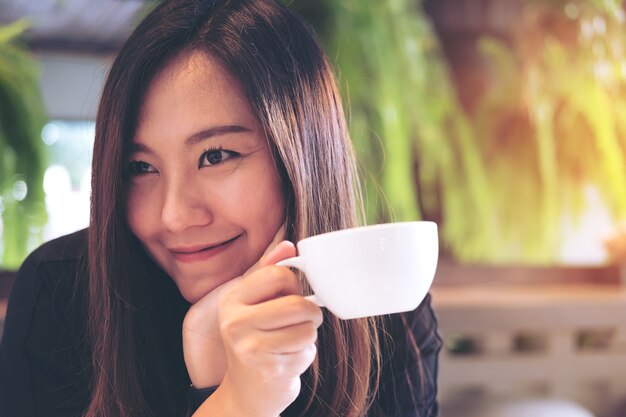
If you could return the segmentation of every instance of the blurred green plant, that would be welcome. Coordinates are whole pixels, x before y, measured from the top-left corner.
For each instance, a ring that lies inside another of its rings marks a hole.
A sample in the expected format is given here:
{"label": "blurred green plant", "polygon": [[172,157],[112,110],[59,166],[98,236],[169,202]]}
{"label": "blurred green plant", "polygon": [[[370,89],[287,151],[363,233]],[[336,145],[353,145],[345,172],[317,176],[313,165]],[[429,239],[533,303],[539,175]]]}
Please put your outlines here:
{"label": "blurred green plant", "polygon": [[29,24],[25,21],[18,21],[6,26],[0,26],[0,213],[2,220],[2,227],[0,245],[0,266],[10,269],[17,268],[33,245],[41,241],[42,228],[46,221],[45,197],[43,189],[43,175],[45,168],[45,149],[40,137],[41,130],[46,120],[39,88],[37,64],[19,40]]}
{"label": "blurred green plant", "polygon": [[490,66],[490,85],[471,116],[478,144],[489,172],[494,206],[494,218],[501,232],[502,252],[506,255],[515,254],[525,261],[544,263],[553,261],[561,242],[561,223],[564,214],[576,219],[586,207],[586,192],[591,188],[598,192],[614,219],[618,220],[626,217],[626,32],[623,9],[617,1],[555,0],[549,1],[527,0],[510,44],[491,38],[482,38],[479,47]]}
{"label": "blurred green plant", "polygon": [[626,100],[624,80],[626,73],[626,32],[621,4],[613,0],[525,0],[523,12],[509,42],[484,36],[478,46],[489,64],[489,85],[470,112],[460,106],[438,40],[419,1],[397,0],[383,1],[372,0],[314,1],[299,0],[291,4],[314,25],[337,68],[349,112],[350,130],[365,177],[366,199],[369,222],[398,221],[425,218],[439,221],[443,249],[457,260],[466,262],[511,263],[555,263],[558,257],[563,214],[579,215],[585,205],[584,191],[590,186],[598,189],[616,219],[626,215]]}
{"label": "blurred green plant", "polygon": [[292,6],[312,23],[324,43],[327,52],[336,65],[346,103],[351,134],[363,174],[368,222],[403,221],[430,218],[439,222],[443,247],[460,259],[489,258],[496,248],[496,232],[492,218],[493,207],[488,175],[469,120],[461,108],[436,36],[418,1],[401,0],[383,1],[374,0],[314,1],[293,1]]}

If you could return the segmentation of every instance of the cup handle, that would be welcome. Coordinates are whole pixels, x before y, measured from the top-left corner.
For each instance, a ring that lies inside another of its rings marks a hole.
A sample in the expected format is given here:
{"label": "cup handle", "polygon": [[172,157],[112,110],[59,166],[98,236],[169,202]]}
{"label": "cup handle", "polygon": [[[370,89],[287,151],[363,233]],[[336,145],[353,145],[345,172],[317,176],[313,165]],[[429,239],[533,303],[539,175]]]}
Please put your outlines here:
{"label": "cup handle", "polygon": [[[304,266],[304,259],[300,256],[295,256],[297,257],[288,258],[280,261],[275,264],[281,266],[297,268],[301,271],[306,274]],[[325,307],[324,303],[316,296],[314,294],[304,297],[308,300],[312,302],[320,307]]]}
{"label": "cup handle", "polygon": [[318,306],[321,307],[325,307],[324,303],[314,294],[313,295],[305,296],[304,298],[312,302]]}
{"label": "cup handle", "polygon": [[295,257],[291,257],[291,258],[284,259],[276,263],[276,265],[280,266],[293,267],[298,269],[306,273],[304,269],[304,264],[303,259],[300,255]]}

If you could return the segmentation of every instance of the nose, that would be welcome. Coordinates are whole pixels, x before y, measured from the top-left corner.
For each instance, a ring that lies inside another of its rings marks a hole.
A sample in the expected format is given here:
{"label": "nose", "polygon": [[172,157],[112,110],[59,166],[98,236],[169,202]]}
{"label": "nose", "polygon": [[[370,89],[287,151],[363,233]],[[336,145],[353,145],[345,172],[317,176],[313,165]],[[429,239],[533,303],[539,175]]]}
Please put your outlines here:
{"label": "nose", "polygon": [[163,202],[161,217],[162,223],[165,228],[174,233],[181,232],[191,227],[198,226],[203,226],[211,223],[213,219],[212,213],[208,203],[204,200],[205,193],[198,189],[194,182],[180,180],[169,181],[164,191]]}

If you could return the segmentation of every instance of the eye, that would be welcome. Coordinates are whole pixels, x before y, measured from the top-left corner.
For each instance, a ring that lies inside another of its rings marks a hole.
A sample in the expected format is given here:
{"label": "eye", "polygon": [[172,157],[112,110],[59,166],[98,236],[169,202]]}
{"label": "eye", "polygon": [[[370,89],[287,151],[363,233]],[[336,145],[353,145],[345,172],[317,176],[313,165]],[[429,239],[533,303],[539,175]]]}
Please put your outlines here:
{"label": "eye", "polygon": [[218,149],[210,149],[204,152],[201,156],[199,162],[199,168],[217,165],[222,163],[232,158],[241,155],[238,153],[233,151],[225,150],[220,148]]}
{"label": "eye", "polygon": [[149,174],[158,172],[153,166],[146,162],[142,161],[130,161],[130,172],[132,176],[137,176]]}

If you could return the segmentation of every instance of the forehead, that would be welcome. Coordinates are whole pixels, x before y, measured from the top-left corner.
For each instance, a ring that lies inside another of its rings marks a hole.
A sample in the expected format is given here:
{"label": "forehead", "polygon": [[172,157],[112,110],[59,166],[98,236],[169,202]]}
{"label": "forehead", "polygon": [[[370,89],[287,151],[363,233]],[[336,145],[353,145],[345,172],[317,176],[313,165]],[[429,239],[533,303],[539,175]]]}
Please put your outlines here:
{"label": "forehead", "polygon": [[217,124],[256,124],[256,117],[238,82],[227,70],[220,60],[202,51],[188,51],[169,61],[156,75],[148,87],[142,101],[136,135],[142,135],[146,130],[161,129],[173,129],[180,131],[207,128]]}
{"label": "forehead", "polygon": [[164,66],[157,72],[151,84],[169,82],[182,82],[187,81],[196,82],[200,80],[208,82],[214,82],[217,80],[237,84],[220,60],[207,52],[199,50],[187,50],[180,54],[175,56],[166,62]]}
{"label": "forehead", "polygon": [[155,101],[156,96],[170,92],[207,94],[214,95],[218,93],[225,93],[243,95],[238,82],[227,70],[220,60],[205,52],[196,50],[191,50],[176,56],[168,61],[156,74],[149,84],[142,100],[142,113],[151,101]]}

